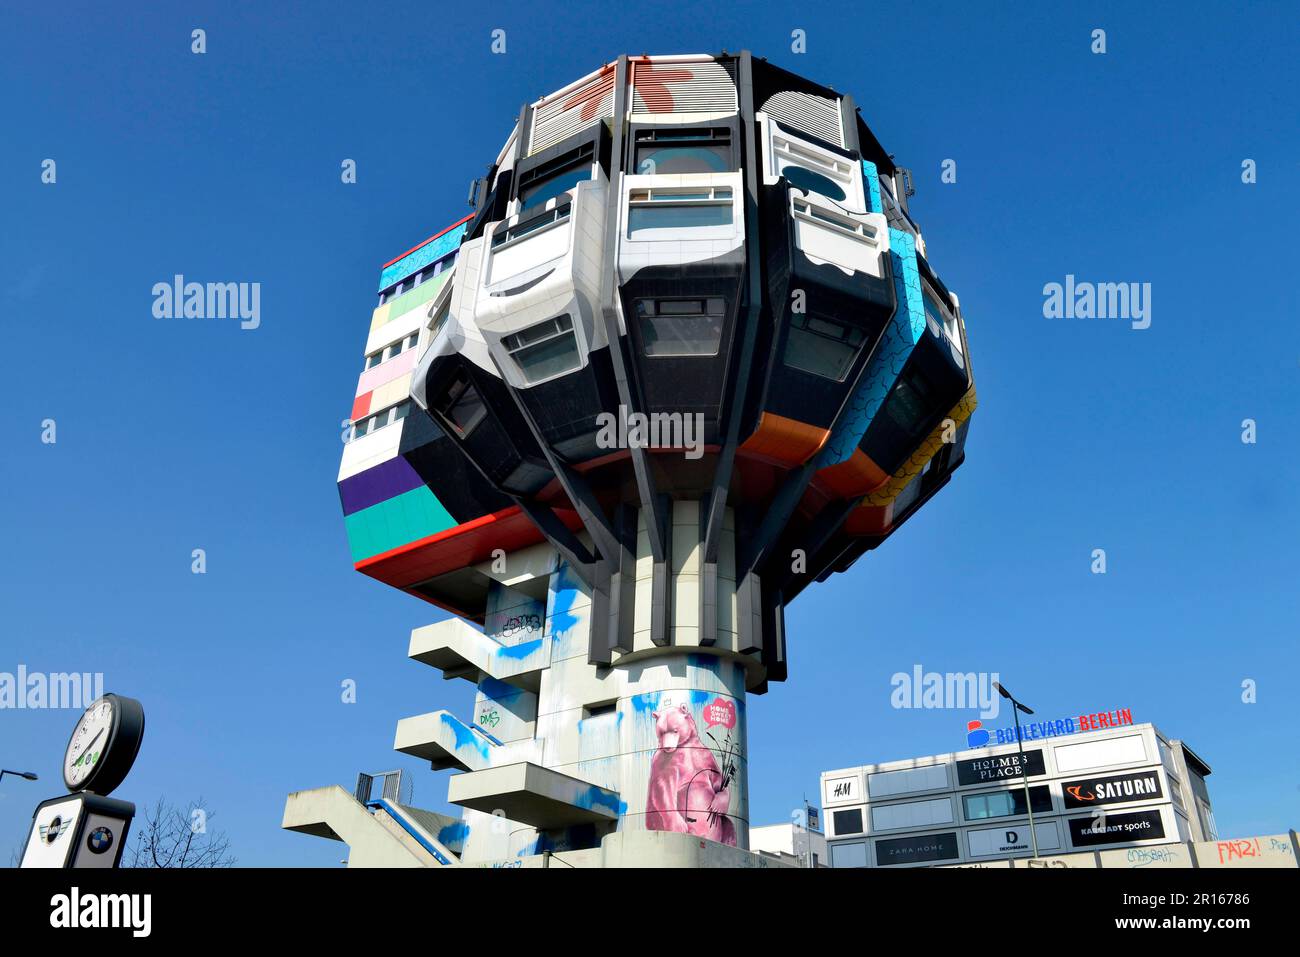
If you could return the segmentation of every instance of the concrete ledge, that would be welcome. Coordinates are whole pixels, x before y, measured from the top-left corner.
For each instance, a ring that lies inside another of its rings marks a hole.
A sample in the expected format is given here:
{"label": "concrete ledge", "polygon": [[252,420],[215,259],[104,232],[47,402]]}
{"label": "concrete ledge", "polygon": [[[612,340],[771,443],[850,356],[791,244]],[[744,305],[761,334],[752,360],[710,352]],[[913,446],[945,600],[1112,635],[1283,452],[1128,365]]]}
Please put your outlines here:
{"label": "concrete ledge", "polygon": [[489,767],[493,745],[479,732],[447,711],[440,710],[425,714],[401,719],[397,725],[393,749],[431,762],[434,771],[452,767],[467,771]]}
{"label": "concrete ledge", "polygon": [[348,867],[426,867],[439,865],[434,856],[414,839],[397,828],[387,826],[340,786],[332,786],[294,792],[288,796],[281,826],[285,829],[341,841],[349,846]]}
{"label": "concrete ledge", "polygon": [[765,855],[703,839],[692,835],[665,831],[626,831],[607,835],[602,841],[602,866],[608,868],[736,868],[785,869],[796,866]]}
{"label": "concrete ledge", "polygon": [[490,814],[499,810],[508,819],[539,828],[564,827],[583,823],[612,822],[617,820],[620,802],[618,793],[528,762],[474,771],[451,777],[447,799],[452,803]]}
{"label": "concrete ledge", "polygon": [[458,617],[412,630],[407,656],[441,670],[447,679],[461,677],[476,683],[489,676],[534,693],[539,689],[541,672],[549,666],[549,641],[542,640],[507,646],[478,631]]}
{"label": "concrete ledge", "polygon": [[786,869],[798,866],[792,862],[676,832],[646,831],[614,832],[604,837],[599,848],[559,852],[548,855],[534,855],[506,860],[476,862],[467,866],[486,868],[602,868],[677,868]]}

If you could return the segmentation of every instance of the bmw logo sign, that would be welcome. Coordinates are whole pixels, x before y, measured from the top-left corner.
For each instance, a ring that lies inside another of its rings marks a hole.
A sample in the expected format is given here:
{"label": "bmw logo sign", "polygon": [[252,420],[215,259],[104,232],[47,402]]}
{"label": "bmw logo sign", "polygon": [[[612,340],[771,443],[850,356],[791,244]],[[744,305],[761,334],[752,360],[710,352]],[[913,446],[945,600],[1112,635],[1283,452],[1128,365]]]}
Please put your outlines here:
{"label": "bmw logo sign", "polygon": [[108,828],[102,826],[94,829],[87,838],[87,847],[92,853],[103,854],[111,848],[114,840],[112,831]]}

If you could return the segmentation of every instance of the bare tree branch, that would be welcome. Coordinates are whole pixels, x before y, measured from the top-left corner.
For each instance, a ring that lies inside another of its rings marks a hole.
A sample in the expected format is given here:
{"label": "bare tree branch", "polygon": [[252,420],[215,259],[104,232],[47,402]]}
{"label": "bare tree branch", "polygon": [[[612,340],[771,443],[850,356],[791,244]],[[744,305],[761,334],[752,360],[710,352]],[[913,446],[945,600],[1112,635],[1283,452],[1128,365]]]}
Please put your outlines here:
{"label": "bare tree branch", "polygon": [[128,843],[128,851],[124,858],[124,866],[138,868],[230,868],[238,861],[230,850],[229,840],[225,833],[211,830],[209,823],[215,816],[201,796],[186,809],[170,805],[161,796],[154,806],[148,807],[137,821],[135,835]]}

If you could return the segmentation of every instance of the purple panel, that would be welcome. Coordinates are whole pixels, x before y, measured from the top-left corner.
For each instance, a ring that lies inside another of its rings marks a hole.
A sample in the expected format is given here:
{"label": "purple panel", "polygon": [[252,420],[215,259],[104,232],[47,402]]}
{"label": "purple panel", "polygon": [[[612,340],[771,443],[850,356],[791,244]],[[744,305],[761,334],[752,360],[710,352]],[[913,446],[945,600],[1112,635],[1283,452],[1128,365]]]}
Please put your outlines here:
{"label": "purple panel", "polygon": [[425,484],[402,456],[397,455],[386,462],[339,482],[339,492],[345,516],[379,503]]}

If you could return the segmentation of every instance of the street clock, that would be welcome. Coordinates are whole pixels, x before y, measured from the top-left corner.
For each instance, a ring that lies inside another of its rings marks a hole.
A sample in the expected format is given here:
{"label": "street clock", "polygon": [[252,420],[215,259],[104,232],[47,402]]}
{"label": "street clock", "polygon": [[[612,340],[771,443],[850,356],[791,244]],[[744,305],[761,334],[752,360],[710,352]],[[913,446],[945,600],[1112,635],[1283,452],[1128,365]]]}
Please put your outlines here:
{"label": "street clock", "polygon": [[95,700],[82,715],[72,733],[63,758],[63,776],[66,787],[72,792],[83,791],[103,796],[110,794],[125,778],[137,757],[143,737],[145,722],[142,705],[135,699],[109,693]]}
{"label": "street clock", "polygon": [[43,801],[37,806],[19,866],[26,868],[117,868],[120,864],[135,808],[134,804],[106,796],[122,783],[137,757],[143,737],[145,721],[141,703],[135,699],[107,693],[94,701],[82,714],[74,728],[63,757],[63,781],[70,793]]}

